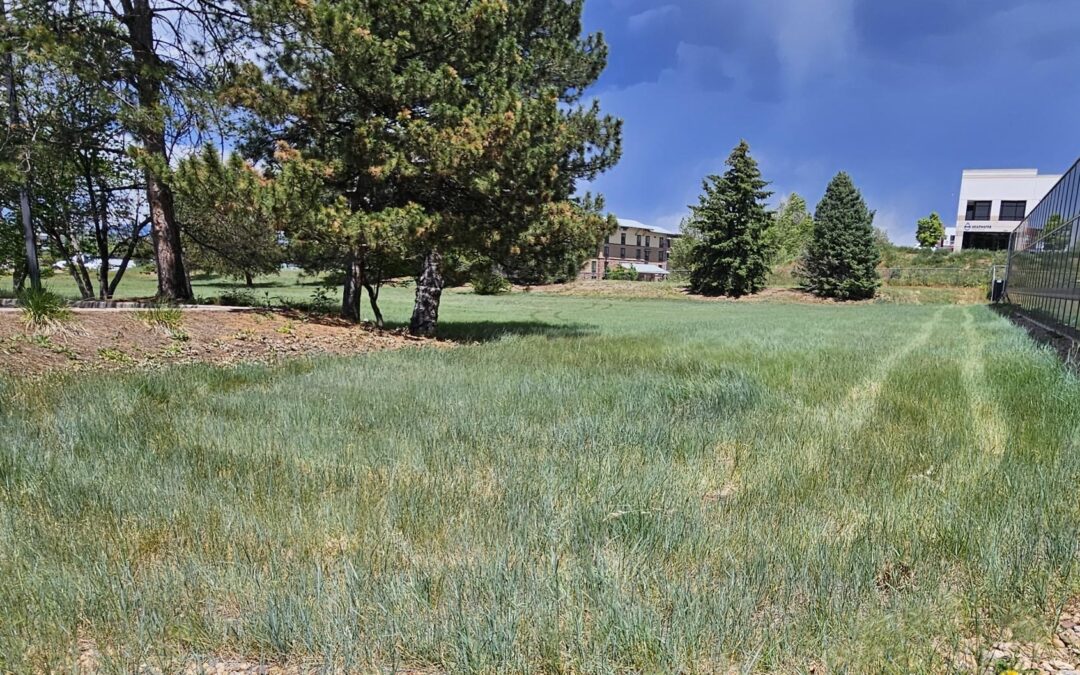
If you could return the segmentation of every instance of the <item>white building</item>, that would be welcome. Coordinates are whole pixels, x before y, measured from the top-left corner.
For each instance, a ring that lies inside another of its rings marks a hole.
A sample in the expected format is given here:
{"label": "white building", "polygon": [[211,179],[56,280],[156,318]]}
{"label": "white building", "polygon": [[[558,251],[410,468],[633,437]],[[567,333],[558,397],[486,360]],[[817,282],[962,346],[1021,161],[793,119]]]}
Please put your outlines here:
{"label": "white building", "polygon": [[944,227],[944,235],[937,245],[937,248],[949,250],[954,250],[956,243],[956,226]]}
{"label": "white building", "polygon": [[1008,248],[1010,235],[1023,219],[1043,198],[1060,179],[1060,175],[1040,174],[1037,169],[980,169],[963,171],[960,192],[953,250],[958,251],[968,248],[1001,250]]}

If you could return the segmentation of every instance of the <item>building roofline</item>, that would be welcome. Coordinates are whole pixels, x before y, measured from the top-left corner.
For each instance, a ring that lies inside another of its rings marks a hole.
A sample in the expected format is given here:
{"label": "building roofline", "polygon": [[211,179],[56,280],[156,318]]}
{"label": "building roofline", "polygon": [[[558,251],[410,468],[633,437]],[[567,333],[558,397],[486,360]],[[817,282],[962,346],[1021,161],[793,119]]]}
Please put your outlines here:
{"label": "building roofline", "polygon": [[619,226],[623,228],[632,228],[641,229],[667,235],[680,236],[682,233],[678,231],[674,231],[664,228],[645,224],[635,220],[623,218],[617,218]]}
{"label": "building roofline", "polygon": [[1011,169],[963,169],[962,176],[983,177],[1022,177],[1049,176],[1060,175],[1058,174],[1041,174],[1038,169],[1030,168],[1015,168]]}

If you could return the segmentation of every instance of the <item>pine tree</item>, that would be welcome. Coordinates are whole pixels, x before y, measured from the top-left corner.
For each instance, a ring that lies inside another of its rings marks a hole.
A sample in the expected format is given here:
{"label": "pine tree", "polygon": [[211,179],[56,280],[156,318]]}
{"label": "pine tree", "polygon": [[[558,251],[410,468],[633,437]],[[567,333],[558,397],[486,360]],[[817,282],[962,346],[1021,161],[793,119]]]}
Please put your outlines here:
{"label": "pine tree", "polygon": [[703,184],[704,191],[697,206],[692,207],[694,227],[702,237],[696,248],[691,273],[690,287],[692,292],[705,295],[725,295],[737,297],[757,292],[764,287],[769,268],[767,244],[764,235],[772,219],[763,202],[772,194],[764,189],[768,183],[762,179],[756,161],[750,156],[748,143],[741,141],[726,161],[728,169],[723,176],[710,175]]}
{"label": "pine tree", "polygon": [[815,212],[813,235],[801,265],[800,274],[803,280],[803,287],[818,296],[849,300],[873,298],[880,281],[876,268],[880,260],[880,252],[875,242],[872,213],[848,174],[842,172],[833,178]]}
{"label": "pine tree", "polygon": [[176,198],[176,209],[184,238],[185,250],[190,268],[244,279],[249,287],[253,284],[253,276],[276,273],[284,257],[284,249],[279,240],[287,225],[283,217],[285,210],[279,205],[278,186],[264,176],[262,172],[235,152],[224,158],[212,145],[205,145],[202,152],[181,160],[172,177],[172,185]]}
{"label": "pine tree", "polygon": [[249,146],[261,145],[261,158],[269,162],[276,142],[295,150],[297,160],[321,166],[326,191],[347,203],[347,217],[325,221],[333,231],[307,238],[333,242],[331,260],[345,272],[343,315],[358,318],[358,289],[364,285],[372,252],[381,246],[389,223],[418,274],[411,332],[430,335],[436,328],[446,260],[485,258],[506,269],[548,258],[561,265],[559,251],[594,250],[614,224],[600,212],[601,200],[577,196],[579,181],[592,179],[615,163],[620,153],[620,121],[602,114],[596,101],[583,102],[584,91],[597,79],[607,60],[602,37],[581,34],[582,0],[531,0],[520,2],[357,0],[243,0],[270,51],[240,68],[230,96],[259,120]]}

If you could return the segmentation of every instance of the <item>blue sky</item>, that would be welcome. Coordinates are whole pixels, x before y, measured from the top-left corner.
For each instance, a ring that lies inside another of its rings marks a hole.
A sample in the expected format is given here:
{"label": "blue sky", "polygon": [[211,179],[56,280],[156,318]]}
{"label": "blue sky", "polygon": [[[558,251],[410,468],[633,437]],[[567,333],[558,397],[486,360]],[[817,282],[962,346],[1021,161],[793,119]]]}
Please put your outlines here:
{"label": "blue sky", "polygon": [[588,188],[605,195],[608,209],[621,217],[669,227],[675,227],[699,194],[703,176],[724,171],[723,161],[740,138],[746,139],[777,196],[796,190],[815,205],[829,179],[839,170],[849,171],[894,242],[913,244],[915,220],[935,209],[949,225],[955,222],[960,175],[963,168],[1035,167],[1046,173],[1062,173],[1080,154],[1080,0],[586,0],[585,30],[603,32],[611,50],[607,70],[589,93],[599,98],[605,111],[624,119],[624,154],[620,163]]}

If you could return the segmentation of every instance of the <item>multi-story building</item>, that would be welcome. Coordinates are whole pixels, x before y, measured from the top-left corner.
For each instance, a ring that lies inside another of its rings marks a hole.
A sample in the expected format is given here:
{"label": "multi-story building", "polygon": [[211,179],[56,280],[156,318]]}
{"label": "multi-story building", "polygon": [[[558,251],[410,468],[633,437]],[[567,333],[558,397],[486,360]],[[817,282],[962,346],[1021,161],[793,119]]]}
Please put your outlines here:
{"label": "multi-story building", "polygon": [[586,261],[579,275],[579,279],[602,279],[606,271],[616,266],[636,269],[641,280],[656,280],[666,278],[669,273],[669,259],[672,242],[678,233],[626,219],[618,219],[619,228],[603,242],[595,257]]}
{"label": "multi-story building", "polygon": [[1011,233],[1023,221],[1029,210],[1034,208],[1060,179],[1060,175],[1041,174],[1035,169],[963,170],[953,250],[974,249],[1004,250],[1008,248]]}

